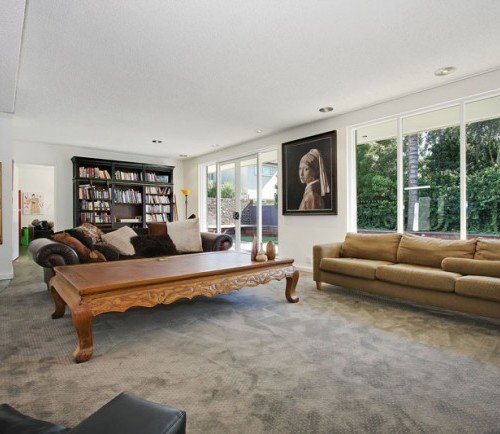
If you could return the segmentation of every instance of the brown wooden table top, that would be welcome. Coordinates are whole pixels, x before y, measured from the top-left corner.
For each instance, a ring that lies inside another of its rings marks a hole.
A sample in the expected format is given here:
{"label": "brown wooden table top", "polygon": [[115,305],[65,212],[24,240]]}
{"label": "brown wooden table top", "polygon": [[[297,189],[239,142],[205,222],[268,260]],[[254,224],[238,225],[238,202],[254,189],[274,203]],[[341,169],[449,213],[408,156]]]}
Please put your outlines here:
{"label": "brown wooden table top", "polygon": [[291,265],[294,261],[293,259],[279,258],[266,262],[252,262],[249,253],[229,251],[213,252],[156,258],[141,259],[61,266],[55,267],[56,274],[61,275],[72,285],[76,288],[80,295],[87,295],[135,286],[193,278],[211,275],[217,275],[239,271],[270,267],[278,265]]}

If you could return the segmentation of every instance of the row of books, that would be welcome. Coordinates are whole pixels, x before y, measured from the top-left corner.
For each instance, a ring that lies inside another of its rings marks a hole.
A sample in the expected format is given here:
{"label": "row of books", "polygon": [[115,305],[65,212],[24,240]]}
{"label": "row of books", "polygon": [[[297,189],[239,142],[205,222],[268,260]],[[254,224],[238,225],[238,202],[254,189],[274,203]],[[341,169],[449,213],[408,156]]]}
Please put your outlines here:
{"label": "row of books", "polygon": [[169,213],[170,211],[170,205],[156,204],[153,205],[149,204],[145,206],[146,213]]}
{"label": "row of books", "polygon": [[109,188],[99,188],[94,186],[90,185],[79,185],[79,199],[93,200],[98,199],[105,200],[109,200],[111,196]]}
{"label": "row of books", "polygon": [[169,195],[171,191],[170,187],[156,187],[146,186],[145,189],[145,194],[162,195]]}
{"label": "row of books", "polygon": [[87,222],[90,223],[111,223],[111,215],[109,214],[104,214],[106,213],[99,214],[86,212],[82,212],[80,215],[81,221],[83,223]]}
{"label": "row of books", "polygon": [[165,214],[155,213],[157,214],[146,214],[146,221],[149,222],[156,221],[161,222],[165,222],[169,221],[167,215]]}
{"label": "row of books", "polygon": [[88,211],[110,211],[110,202],[108,201],[94,201],[82,200],[80,203],[81,210]]}
{"label": "row of books", "polygon": [[142,195],[139,191],[132,189],[123,190],[119,189],[114,189],[114,201],[118,203],[141,204],[142,202]]}
{"label": "row of books", "polygon": [[126,172],[128,171],[115,170],[115,178],[116,180],[137,181],[142,181],[142,172]]}
{"label": "row of books", "polygon": [[98,168],[100,167],[85,167],[81,166],[83,167],[79,167],[79,177],[89,178],[104,179],[111,179],[111,177],[108,171],[109,170],[102,170]]}
{"label": "row of books", "polygon": [[146,172],[146,181],[153,182],[170,183],[170,176],[168,175],[162,175],[152,172]]}
{"label": "row of books", "polygon": [[145,194],[145,203],[148,204],[170,204],[170,200],[168,196],[152,195]]}

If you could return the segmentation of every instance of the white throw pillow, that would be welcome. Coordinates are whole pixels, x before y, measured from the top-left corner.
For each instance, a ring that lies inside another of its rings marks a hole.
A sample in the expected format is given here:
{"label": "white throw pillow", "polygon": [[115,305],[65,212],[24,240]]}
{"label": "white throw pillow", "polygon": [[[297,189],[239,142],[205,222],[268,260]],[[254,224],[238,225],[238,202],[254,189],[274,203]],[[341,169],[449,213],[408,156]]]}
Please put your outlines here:
{"label": "white throw pillow", "polygon": [[135,255],[135,250],[131,242],[131,238],[138,235],[131,227],[124,226],[119,229],[109,233],[102,235],[102,240],[107,243],[114,247],[118,250],[121,255]]}
{"label": "white throw pillow", "polygon": [[178,252],[182,253],[195,252],[203,252],[199,223],[199,219],[189,219],[180,221],[172,222],[167,223],[167,230],[168,234],[177,248]]}

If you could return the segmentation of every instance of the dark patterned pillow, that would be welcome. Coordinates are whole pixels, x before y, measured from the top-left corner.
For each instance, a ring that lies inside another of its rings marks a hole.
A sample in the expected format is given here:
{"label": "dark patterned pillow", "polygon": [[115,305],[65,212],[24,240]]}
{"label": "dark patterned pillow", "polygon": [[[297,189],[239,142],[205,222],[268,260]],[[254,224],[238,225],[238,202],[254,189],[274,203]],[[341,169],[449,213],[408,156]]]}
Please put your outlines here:
{"label": "dark patterned pillow", "polygon": [[91,238],[94,244],[98,242],[102,241],[102,235],[104,234],[101,229],[89,223],[83,223],[82,225],[75,228],[74,229],[82,232],[87,236]]}
{"label": "dark patterned pillow", "polygon": [[176,247],[168,235],[141,235],[130,238],[137,255],[144,257],[153,257],[174,255],[178,254]]}
{"label": "dark patterned pillow", "polygon": [[87,235],[83,232],[79,230],[75,229],[69,229],[65,231],[67,233],[78,240],[88,248],[92,250],[94,249],[94,243],[91,237]]}

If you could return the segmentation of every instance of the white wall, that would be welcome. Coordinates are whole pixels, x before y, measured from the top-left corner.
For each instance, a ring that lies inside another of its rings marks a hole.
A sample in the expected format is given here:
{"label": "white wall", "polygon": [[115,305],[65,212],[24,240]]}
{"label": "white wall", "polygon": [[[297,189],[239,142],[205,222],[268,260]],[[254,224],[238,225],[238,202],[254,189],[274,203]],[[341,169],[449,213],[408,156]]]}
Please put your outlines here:
{"label": "white wall", "polygon": [[61,230],[73,227],[73,213],[72,166],[71,157],[80,156],[156,164],[175,165],[174,176],[174,192],[177,197],[179,218],[184,217],[183,197],[179,190],[184,187],[184,180],[182,162],[174,159],[149,157],[124,152],[120,153],[80,147],[32,142],[13,141],[13,156],[15,163],[20,165],[29,164],[53,166],[55,178],[54,205],[54,214],[55,230]]}
{"label": "white wall", "polygon": [[[308,258],[312,256],[312,245],[328,242],[342,241],[348,229],[350,202],[355,195],[350,191],[351,182],[348,167],[351,142],[349,136],[350,126],[424,108],[481,93],[500,89],[500,70],[495,71],[406,96],[302,126],[290,129],[274,135],[184,161],[184,174],[187,186],[192,190],[189,207],[189,213],[198,213],[199,195],[198,165],[245,155],[270,147],[281,149],[281,143],[337,129],[338,191],[338,216],[279,216],[279,246],[281,255],[294,258],[299,267],[307,269],[311,268]],[[280,178],[280,199],[279,209],[281,209],[281,175]],[[277,153],[281,159],[281,152]]]}
{"label": "white wall", "polygon": [[[54,166],[48,166],[25,164],[19,165],[15,164],[18,168],[18,188],[23,193],[29,193],[42,194],[44,203],[43,214],[24,214],[21,210],[21,227],[29,227],[34,219],[43,220],[54,221],[54,208]],[[14,190],[14,196],[17,194]]]}
{"label": "white wall", "polygon": [[2,227],[2,236],[3,242],[0,246],[0,280],[5,279],[9,279],[13,277],[12,264],[12,131],[11,118],[0,115],[0,161],[2,164],[2,184],[1,205],[3,222]]}

